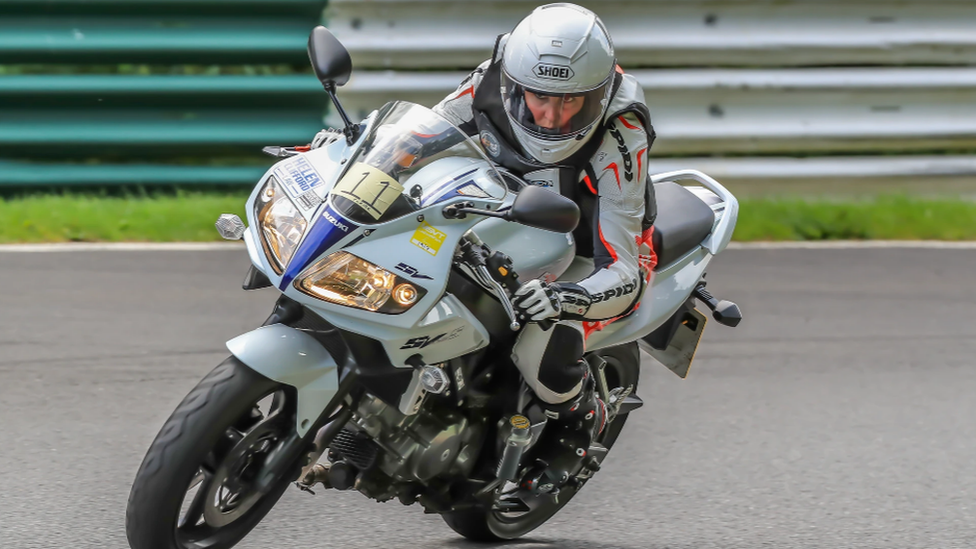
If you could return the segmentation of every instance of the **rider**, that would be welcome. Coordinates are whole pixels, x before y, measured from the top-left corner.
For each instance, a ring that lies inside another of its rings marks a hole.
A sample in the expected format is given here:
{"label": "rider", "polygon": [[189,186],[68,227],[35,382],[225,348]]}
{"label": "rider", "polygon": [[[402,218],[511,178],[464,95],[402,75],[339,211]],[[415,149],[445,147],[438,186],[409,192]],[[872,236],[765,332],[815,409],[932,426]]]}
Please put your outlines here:
{"label": "rider", "polygon": [[549,440],[537,446],[549,456],[547,474],[554,488],[564,483],[586,457],[587,450],[606,422],[606,406],[597,396],[582,359],[586,338],[615,320],[633,311],[644,288],[649,285],[656,259],[651,241],[655,211],[653,187],[647,183],[647,153],[655,137],[640,84],[616,64],[612,41],[602,21],[588,9],[565,2],[538,7],[509,33],[498,37],[492,58],[483,63],[433,109],[472,136],[478,135],[485,150],[495,162],[532,184],[547,186],[579,203],[583,220],[574,233],[577,255],[593,259],[592,273],[576,282],[531,279],[516,292],[514,303],[521,313],[533,321],[548,319],[559,321],[548,331],[533,323],[525,326],[516,343],[512,357],[555,428],[546,428]]}

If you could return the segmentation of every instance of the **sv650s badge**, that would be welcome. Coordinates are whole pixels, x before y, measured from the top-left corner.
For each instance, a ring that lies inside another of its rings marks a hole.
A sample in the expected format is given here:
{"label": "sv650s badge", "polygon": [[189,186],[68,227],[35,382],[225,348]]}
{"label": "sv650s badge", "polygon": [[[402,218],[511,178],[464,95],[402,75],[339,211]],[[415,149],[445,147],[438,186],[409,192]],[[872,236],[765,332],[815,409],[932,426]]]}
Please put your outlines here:
{"label": "sv650s badge", "polygon": [[402,262],[397,265],[394,268],[406,274],[412,278],[428,280],[434,280],[430,276],[421,273],[415,268]]}
{"label": "sv650s badge", "polygon": [[420,349],[437,343],[441,343],[455,339],[463,332],[464,327],[460,327],[448,333],[444,333],[434,336],[423,336],[409,339],[404,345],[400,347],[401,350],[412,349]]}

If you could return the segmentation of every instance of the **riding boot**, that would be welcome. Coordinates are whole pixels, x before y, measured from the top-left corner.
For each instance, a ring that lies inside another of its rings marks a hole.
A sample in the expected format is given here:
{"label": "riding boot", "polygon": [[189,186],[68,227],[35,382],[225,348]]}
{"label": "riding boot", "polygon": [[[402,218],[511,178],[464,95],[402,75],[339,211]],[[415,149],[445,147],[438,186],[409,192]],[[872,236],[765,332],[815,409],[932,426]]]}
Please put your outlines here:
{"label": "riding boot", "polygon": [[598,466],[588,454],[591,444],[602,432],[605,425],[607,415],[605,403],[597,396],[592,378],[587,374],[580,394],[566,403],[555,405],[539,402],[545,414],[549,418],[540,439],[534,447],[536,464],[523,478],[523,487],[542,493],[556,492],[579,473],[584,466],[595,470]]}

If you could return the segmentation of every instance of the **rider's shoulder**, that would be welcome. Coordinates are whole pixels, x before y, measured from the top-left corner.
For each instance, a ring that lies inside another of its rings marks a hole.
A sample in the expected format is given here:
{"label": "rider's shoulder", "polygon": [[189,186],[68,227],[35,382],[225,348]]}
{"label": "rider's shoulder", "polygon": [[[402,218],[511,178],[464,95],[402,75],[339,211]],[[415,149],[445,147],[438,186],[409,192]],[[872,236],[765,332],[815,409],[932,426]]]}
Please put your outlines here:
{"label": "rider's shoulder", "polygon": [[633,107],[639,105],[646,108],[646,101],[644,91],[638,80],[633,75],[626,73],[622,73],[620,83],[611,100],[608,110],[609,114],[633,109]]}

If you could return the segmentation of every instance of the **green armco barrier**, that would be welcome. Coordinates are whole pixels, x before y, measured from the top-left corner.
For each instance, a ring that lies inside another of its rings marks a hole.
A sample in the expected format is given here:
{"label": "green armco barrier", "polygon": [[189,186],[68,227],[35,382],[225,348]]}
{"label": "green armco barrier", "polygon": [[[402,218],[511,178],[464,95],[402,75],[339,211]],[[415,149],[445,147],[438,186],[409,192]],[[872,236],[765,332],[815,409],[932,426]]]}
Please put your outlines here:
{"label": "green armco barrier", "polygon": [[[165,66],[180,65],[289,65],[301,71],[309,64],[305,49],[309,31],[321,22],[326,0],[0,0],[0,65],[30,65],[29,70],[0,73],[0,186],[36,186],[158,184],[250,184],[264,172],[259,166],[231,167],[234,158],[259,155],[261,146],[306,144],[321,126],[328,99],[312,74],[256,75],[168,75]],[[94,66],[113,68],[122,64],[153,65],[152,75],[92,74]]]}
{"label": "green armco barrier", "polygon": [[242,166],[194,166],[141,164],[117,165],[36,164],[12,162],[0,162],[0,186],[17,187],[28,187],[40,185],[61,188],[80,186],[155,185],[191,185],[195,184],[218,185],[237,185],[258,180],[266,172],[266,167]]}

